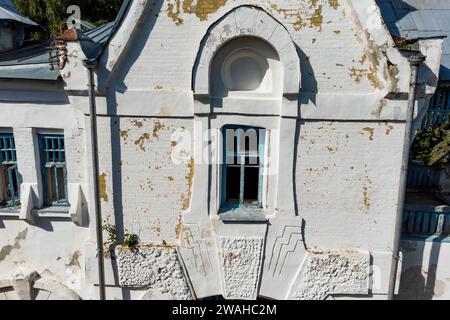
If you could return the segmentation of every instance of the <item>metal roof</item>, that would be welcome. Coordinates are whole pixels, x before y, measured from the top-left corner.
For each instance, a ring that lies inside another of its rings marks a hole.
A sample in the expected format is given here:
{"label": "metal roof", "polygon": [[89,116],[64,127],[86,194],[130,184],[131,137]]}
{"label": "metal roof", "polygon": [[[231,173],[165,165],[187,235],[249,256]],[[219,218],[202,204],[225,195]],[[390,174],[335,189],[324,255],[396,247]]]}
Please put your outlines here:
{"label": "metal roof", "polygon": [[49,62],[49,48],[51,44],[50,40],[28,45],[17,49],[0,53],[0,78],[13,78],[51,80],[57,80],[60,75],[59,70],[51,70]]}
{"label": "metal roof", "polygon": [[[23,79],[56,80],[60,77],[60,72],[56,69],[52,70],[49,63],[49,48],[51,44],[51,40],[37,43],[6,52],[0,53],[0,78]],[[128,10],[129,6],[132,2],[131,0],[124,0],[116,19],[114,21],[87,31],[83,33],[79,31],[79,41],[89,60],[97,58],[120,25]],[[24,19],[22,23],[26,23],[27,19],[19,14],[10,0],[0,0],[0,21],[1,19],[2,9],[16,14]],[[34,26],[39,26],[28,19],[30,24]]]}
{"label": "metal roof", "polygon": [[441,36],[448,36],[444,41],[443,50],[443,54],[440,73],[441,80],[450,80],[450,0],[375,0],[380,8],[385,23],[393,36],[402,37],[408,40],[420,38],[425,38]]}
{"label": "metal roof", "polygon": [[115,22],[111,22],[98,27],[93,29],[86,32],[83,33],[94,42],[102,44],[105,44],[110,38]]}
{"label": "metal roof", "polygon": [[39,27],[39,25],[33,21],[19,13],[14,5],[11,0],[0,0],[0,22],[1,20],[8,21],[13,20],[21,23],[27,26],[38,27]]}

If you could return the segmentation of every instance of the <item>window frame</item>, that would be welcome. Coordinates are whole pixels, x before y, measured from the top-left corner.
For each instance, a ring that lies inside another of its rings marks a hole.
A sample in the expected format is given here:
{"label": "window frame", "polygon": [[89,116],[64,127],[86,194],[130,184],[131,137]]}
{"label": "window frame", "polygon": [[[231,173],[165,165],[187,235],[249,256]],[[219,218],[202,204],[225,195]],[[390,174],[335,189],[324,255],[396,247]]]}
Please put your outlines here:
{"label": "window frame", "polygon": [[[262,210],[264,206],[264,179],[265,167],[266,135],[267,131],[265,128],[243,125],[226,125],[222,127],[221,134],[223,142],[222,145],[222,155],[221,190],[220,213],[223,213],[237,209],[250,210],[255,209]],[[247,165],[245,162],[245,157],[259,157],[259,162],[258,166],[259,170],[258,177],[258,194],[257,205],[249,204],[245,204],[245,169],[256,165]],[[237,137],[237,143],[236,150],[231,153],[228,152],[227,147],[227,130],[239,131],[239,134],[248,132],[250,130],[255,130],[258,135],[258,150],[256,154],[250,152],[246,154],[245,149],[242,154],[240,144],[241,140],[240,136]],[[239,164],[240,168],[239,201],[239,203],[232,203],[228,202],[227,189],[228,177],[227,172],[230,165],[226,162],[228,157],[236,157],[241,159]]]}
{"label": "window frame", "polygon": [[[68,197],[67,162],[66,157],[66,146],[64,134],[60,133],[61,134],[56,133],[48,134],[40,133],[38,136],[39,149],[41,174],[43,190],[43,201],[44,207],[69,207],[70,205]],[[63,182],[64,198],[61,198],[59,188],[59,179],[58,169],[62,169],[63,176],[61,177]],[[50,200],[50,179],[53,178],[53,186],[55,190],[55,201]],[[53,145],[49,148],[48,143],[51,140],[57,140],[57,147],[55,150]],[[53,176],[49,177],[47,169],[53,169]],[[48,161],[47,156],[52,152],[51,160],[59,160],[57,161]]]}
{"label": "window frame", "polygon": [[[19,176],[17,159],[16,146],[15,139],[13,133],[5,132],[0,132],[0,161],[2,180],[4,184],[5,192],[7,194],[9,190],[11,197],[6,197],[6,204],[0,204],[0,209],[4,209],[13,208],[20,206],[20,183]],[[16,184],[15,185],[17,189],[14,188],[14,175],[16,180]]]}

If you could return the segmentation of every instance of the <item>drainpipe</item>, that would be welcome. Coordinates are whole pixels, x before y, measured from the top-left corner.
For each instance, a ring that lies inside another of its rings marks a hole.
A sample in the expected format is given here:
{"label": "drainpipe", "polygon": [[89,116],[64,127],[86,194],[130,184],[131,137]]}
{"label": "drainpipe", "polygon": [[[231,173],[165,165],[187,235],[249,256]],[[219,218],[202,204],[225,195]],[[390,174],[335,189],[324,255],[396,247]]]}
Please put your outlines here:
{"label": "drainpipe", "polygon": [[92,143],[91,148],[94,188],[95,202],[96,225],[97,231],[97,248],[99,279],[99,294],[100,300],[106,300],[105,281],[104,256],[103,231],[102,228],[101,202],[99,190],[99,168],[98,145],[97,118],[95,91],[94,70],[97,65],[97,60],[86,60],[82,62],[88,71],[88,76],[89,80],[88,85],[89,94],[90,116],[91,142]]}
{"label": "drainpipe", "polygon": [[405,132],[403,148],[399,191],[395,227],[393,254],[393,258],[391,268],[388,297],[389,300],[394,300],[397,278],[398,266],[400,258],[400,246],[403,218],[403,214],[405,205],[407,182],[407,175],[409,162],[410,150],[413,138],[412,135],[412,130],[414,115],[417,90],[418,71],[420,66],[425,60],[426,57],[419,52],[409,51],[406,56],[411,67],[411,73],[408,104],[406,118]]}

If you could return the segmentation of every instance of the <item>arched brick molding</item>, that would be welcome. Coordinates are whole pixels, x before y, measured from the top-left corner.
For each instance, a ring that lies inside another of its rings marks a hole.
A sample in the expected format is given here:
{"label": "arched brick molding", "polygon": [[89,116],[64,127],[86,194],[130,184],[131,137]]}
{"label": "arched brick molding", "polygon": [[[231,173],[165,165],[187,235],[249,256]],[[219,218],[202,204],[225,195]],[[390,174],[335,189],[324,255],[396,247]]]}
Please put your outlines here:
{"label": "arched brick molding", "polygon": [[278,54],[284,70],[284,94],[298,94],[300,87],[300,81],[301,77],[300,68],[300,61],[293,41],[289,33],[283,25],[282,25],[269,14],[260,8],[249,6],[242,6],[232,10],[213,25],[208,32],[202,41],[193,73],[193,90],[196,95],[209,95],[210,70],[211,62],[220,48],[228,42],[239,37],[248,36],[259,38],[272,46]]}

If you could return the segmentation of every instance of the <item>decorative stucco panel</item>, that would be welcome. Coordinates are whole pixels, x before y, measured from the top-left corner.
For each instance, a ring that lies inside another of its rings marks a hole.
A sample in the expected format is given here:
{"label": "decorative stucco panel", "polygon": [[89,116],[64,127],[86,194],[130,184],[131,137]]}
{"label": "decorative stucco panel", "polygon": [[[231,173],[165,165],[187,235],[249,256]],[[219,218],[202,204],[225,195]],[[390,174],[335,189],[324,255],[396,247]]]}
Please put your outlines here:
{"label": "decorative stucco panel", "polygon": [[310,254],[305,264],[301,273],[299,284],[294,286],[292,291],[291,298],[295,300],[324,300],[329,296],[335,294],[361,295],[368,294],[369,290],[370,268],[370,255],[330,253],[332,254]]}
{"label": "decorative stucco panel", "polygon": [[154,288],[159,290],[161,294],[169,296],[176,300],[188,300],[192,299],[192,295],[188,283],[186,279],[177,253],[175,249],[169,249],[145,247],[141,247],[134,252],[124,248],[117,248],[116,253],[118,264],[119,284],[124,287]]}
{"label": "decorative stucco panel", "polygon": [[263,238],[231,238],[221,237],[219,240],[222,261],[224,282],[224,297],[228,299],[256,299],[258,294],[258,288],[260,279],[262,252],[264,242]]}

